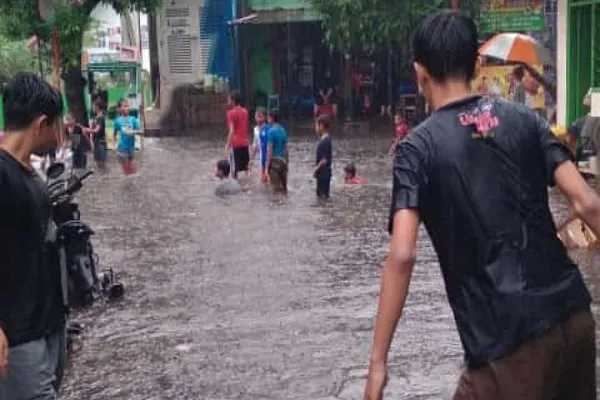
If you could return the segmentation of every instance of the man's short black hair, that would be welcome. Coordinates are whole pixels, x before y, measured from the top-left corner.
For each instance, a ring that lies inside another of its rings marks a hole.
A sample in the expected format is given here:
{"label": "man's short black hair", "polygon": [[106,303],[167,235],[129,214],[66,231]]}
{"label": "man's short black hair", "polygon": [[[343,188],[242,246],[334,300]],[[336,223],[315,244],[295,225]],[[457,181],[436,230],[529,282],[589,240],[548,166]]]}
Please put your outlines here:
{"label": "man's short black hair", "polygon": [[3,95],[3,106],[5,117],[5,127],[7,131],[14,130],[23,130],[30,126],[36,118],[45,115],[48,119],[49,123],[53,123],[61,116],[63,109],[62,99],[60,93],[41,77],[37,75],[28,73],[18,75],[9,82],[5,87]]}
{"label": "man's short black hair", "polygon": [[330,129],[331,125],[331,120],[329,116],[325,115],[322,115],[317,118],[317,124],[321,126],[327,131]]}
{"label": "man's short black hair", "polygon": [[229,98],[230,98],[234,105],[241,105],[242,102],[242,98],[240,93],[236,92],[233,92],[229,94]]}
{"label": "man's short black hair", "polygon": [[348,163],[344,168],[344,172],[348,174],[353,177],[357,176],[356,175],[356,167],[354,163]]}
{"label": "man's short black hair", "polygon": [[118,101],[117,105],[117,109],[119,109],[123,106],[122,105],[127,103],[128,101],[128,99],[124,98],[120,98]]}
{"label": "man's short black hair", "polygon": [[217,169],[222,172],[225,176],[229,176],[231,171],[231,169],[230,164],[228,160],[221,160],[217,162]]}
{"label": "man's short black hair", "polygon": [[256,114],[260,114],[264,116],[267,116],[267,111],[265,107],[261,106],[260,106],[256,108],[255,112]]}
{"label": "man's short black hair", "polygon": [[280,119],[279,112],[277,109],[271,109],[268,111],[268,115],[274,122],[279,123]]}
{"label": "man's short black hair", "polygon": [[427,17],[417,28],[412,41],[412,48],[414,61],[422,65],[436,82],[443,82],[452,78],[459,78],[469,82],[474,78],[476,64],[478,57],[478,33],[476,25],[472,18],[460,12],[447,10],[435,13]]}

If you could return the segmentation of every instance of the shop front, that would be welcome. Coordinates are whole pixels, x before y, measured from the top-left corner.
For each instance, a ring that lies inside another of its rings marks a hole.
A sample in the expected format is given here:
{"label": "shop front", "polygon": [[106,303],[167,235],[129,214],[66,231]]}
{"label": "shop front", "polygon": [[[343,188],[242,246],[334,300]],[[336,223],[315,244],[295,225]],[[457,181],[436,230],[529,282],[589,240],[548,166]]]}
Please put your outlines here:
{"label": "shop front", "polygon": [[[339,68],[331,68],[330,62],[332,58],[329,51],[323,43],[323,32],[316,14],[309,9],[303,8],[284,9],[283,8],[251,10],[249,14],[234,22],[240,28],[241,66],[244,96],[251,107],[262,106],[272,108],[280,108],[284,113],[312,114],[318,92],[326,74],[328,79],[336,79],[331,75],[338,75]],[[261,4],[255,6],[265,6]]]}
{"label": "shop front", "polygon": [[600,88],[600,0],[568,0],[566,6],[566,28],[567,33],[566,48],[566,91],[566,123],[569,124],[590,110],[581,101],[591,88]]}

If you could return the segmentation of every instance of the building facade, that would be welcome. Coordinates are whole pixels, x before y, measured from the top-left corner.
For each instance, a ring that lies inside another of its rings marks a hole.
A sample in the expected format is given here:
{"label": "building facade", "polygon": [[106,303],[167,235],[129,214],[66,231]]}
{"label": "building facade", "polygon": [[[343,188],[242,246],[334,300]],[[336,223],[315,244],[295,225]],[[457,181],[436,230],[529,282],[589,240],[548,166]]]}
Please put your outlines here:
{"label": "building facade", "polygon": [[557,95],[558,99],[557,120],[559,124],[567,126],[588,111],[582,103],[583,98],[590,88],[600,88],[600,0],[558,0],[557,58],[557,68],[558,80]]}
{"label": "building facade", "polygon": [[317,60],[323,60],[323,35],[317,14],[312,10],[307,1],[301,0],[245,0],[243,4],[241,15],[235,24],[239,34],[239,46],[240,50],[239,69],[241,88],[249,105],[254,106],[261,105],[266,107],[269,97],[276,97],[281,108],[302,107],[303,100],[307,110],[312,108],[312,98],[319,79],[318,72],[326,70],[326,65],[318,65]]}
{"label": "building facade", "polygon": [[168,109],[171,103],[173,90],[180,86],[188,85],[203,81],[210,75],[213,79],[230,80],[232,73],[231,69],[232,41],[229,29],[229,22],[236,17],[238,4],[237,0],[172,0],[163,2],[156,16],[157,48],[160,80],[161,109]]}

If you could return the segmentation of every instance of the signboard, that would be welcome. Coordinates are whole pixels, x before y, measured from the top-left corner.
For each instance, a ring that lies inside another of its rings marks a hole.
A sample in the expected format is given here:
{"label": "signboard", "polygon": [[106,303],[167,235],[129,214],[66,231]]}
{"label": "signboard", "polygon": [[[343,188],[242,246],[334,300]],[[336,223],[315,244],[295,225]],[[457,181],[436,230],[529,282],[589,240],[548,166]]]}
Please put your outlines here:
{"label": "signboard", "polygon": [[544,28],[544,16],[541,10],[533,10],[531,11],[498,11],[482,12],[480,18],[480,30],[485,33],[506,32],[540,31]]}
{"label": "signboard", "polygon": [[509,0],[492,0],[487,8],[482,10],[480,16],[480,30],[484,33],[516,32],[529,31],[539,31],[543,30],[545,23],[543,8],[543,0],[531,0],[527,1]]}
{"label": "signboard", "polygon": [[[499,66],[482,66],[478,76],[472,83],[474,89],[477,94],[496,97],[500,97],[512,101],[516,82],[512,74],[516,66],[504,65]],[[525,76],[523,80],[523,86],[525,90],[526,105],[535,109],[545,109],[545,98],[543,89],[525,70]],[[534,66],[536,70],[543,74],[543,68],[540,66]]]}

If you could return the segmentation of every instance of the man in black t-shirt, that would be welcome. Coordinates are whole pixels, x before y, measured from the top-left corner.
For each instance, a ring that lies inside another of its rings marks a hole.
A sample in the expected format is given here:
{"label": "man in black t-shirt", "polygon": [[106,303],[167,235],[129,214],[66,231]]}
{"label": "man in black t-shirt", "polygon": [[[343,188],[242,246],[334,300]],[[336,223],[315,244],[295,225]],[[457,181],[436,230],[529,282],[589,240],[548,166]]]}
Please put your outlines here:
{"label": "man in black t-shirt", "polygon": [[566,196],[580,217],[596,234],[600,234],[600,198],[585,182],[570,159],[569,151],[555,138],[546,122],[524,105],[474,96],[470,84],[475,74],[478,55],[478,32],[473,20],[457,12],[446,11],[429,16],[416,30],[412,41],[417,81],[434,113],[397,146],[395,161],[389,230],[392,235],[389,256],[383,269],[382,284],[365,399],[380,400],[385,383],[388,354],[395,329],[404,306],[415,261],[416,244],[420,222],[424,223],[438,256],[448,297],[466,358],[466,367],[454,396],[455,400],[547,399],[596,400],[594,321],[590,309],[590,296],[578,267],[572,262],[558,236],[548,203],[548,186],[556,185]]}
{"label": "man in black t-shirt", "polygon": [[40,77],[26,73],[15,78],[7,85],[3,98],[3,107],[5,115],[6,133],[0,145],[0,253],[2,257],[0,264],[0,400],[31,399],[56,399],[64,365],[65,343],[65,301],[63,294],[62,272],[54,246],[54,226],[51,221],[51,205],[47,188],[30,163],[31,155],[45,156],[58,143],[60,116],[63,109],[60,94]]}

